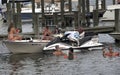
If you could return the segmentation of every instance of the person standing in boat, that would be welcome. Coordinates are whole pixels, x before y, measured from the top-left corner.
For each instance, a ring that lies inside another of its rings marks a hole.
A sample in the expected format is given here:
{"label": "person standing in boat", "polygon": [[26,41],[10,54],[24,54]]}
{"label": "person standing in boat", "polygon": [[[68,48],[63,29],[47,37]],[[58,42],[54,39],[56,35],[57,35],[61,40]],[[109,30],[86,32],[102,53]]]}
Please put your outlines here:
{"label": "person standing in boat", "polygon": [[8,40],[13,40],[11,41],[17,40],[21,40],[23,38],[17,34],[19,33],[17,32],[15,26],[14,28],[13,22],[12,24],[11,22],[8,28]]}
{"label": "person standing in boat", "polygon": [[43,40],[51,40],[52,39],[51,34],[52,36],[52,32],[50,31],[48,26],[47,25],[43,31]]}

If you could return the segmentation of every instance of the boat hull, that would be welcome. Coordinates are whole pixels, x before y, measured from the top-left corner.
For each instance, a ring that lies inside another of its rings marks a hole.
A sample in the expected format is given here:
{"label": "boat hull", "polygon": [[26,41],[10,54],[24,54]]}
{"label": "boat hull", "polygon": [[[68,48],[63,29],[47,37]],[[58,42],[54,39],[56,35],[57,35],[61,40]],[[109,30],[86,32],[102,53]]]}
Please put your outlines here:
{"label": "boat hull", "polygon": [[49,41],[41,41],[33,42],[29,41],[31,42],[25,41],[27,42],[23,41],[16,41],[18,42],[14,41],[16,42],[12,41],[3,41],[3,42],[6,46],[10,52],[15,53],[37,53],[42,52],[43,48],[48,42]]}

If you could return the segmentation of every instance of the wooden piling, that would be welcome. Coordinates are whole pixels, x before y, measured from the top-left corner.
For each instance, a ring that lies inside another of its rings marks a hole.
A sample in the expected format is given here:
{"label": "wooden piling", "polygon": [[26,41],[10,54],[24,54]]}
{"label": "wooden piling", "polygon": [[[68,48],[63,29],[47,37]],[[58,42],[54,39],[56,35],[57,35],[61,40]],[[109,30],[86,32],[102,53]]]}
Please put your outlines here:
{"label": "wooden piling", "polygon": [[96,9],[93,10],[93,24],[94,26],[98,26],[99,20],[98,16],[98,12],[99,6],[98,8],[99,3],[98,5],[98,0],[96,0]]}
{"label": "wooden piling", "polygon": [[15,9],[15,0],[12,0],[12,13],[13,17],[12,15],[13,24],[15,25],[16,28],[16,20],[15,16],[16,18]]}
{"label": "wooden piling", "polygon": [[6,14],[7,18],[7,24],[9,25],[12,20],[12,13],[10,9],[11,9],[11,3],[7,3],[6,5],[7,9],[7,16]]}
{"label": "wooden piling", "polygon": [[81,17],[82,19],[81,14],[81,0],[78,0],[78,27],[82,27],[81,22]]}
{"label": "wooden piling", "polygon": [[75,12],[74,10],[74,27],[77,28],[78,26],[78,12],[77,11]]}
{"label": "wooden piling", "polygon": [[39,17],[37,13],[35,11],[35,0],[32,0],[32,12],[33,22],[32,20],[33,26],[35,37],[39,38],[39,26],[38,28],[39,22]]}
{"label": "wooden piling", "polygon": [[13,23],[16,28],[17,28],[17,21],[18,21],[17,17],[18,17],[17,13],[14,13],[13,16]]}
{"label": "wooden piling", "polygon": [[42,21],[42,26],[46,25],[45,24],[45,20],[44,11],[44,0],[41,0],[41,5],[42,15],[42,19],[41,23]]}
{"label": "wooden piling", "polygon": [[54,0],[51,0],[51,3],[54,3]]}
{"label": "wooden piling", "polygon": [[[88,14],[90,11],[90,7],[89,9],[90,5],[89,0],[86,0],[86,13]],[[88,17],[86,18],[87,26],[88,28],[90,24],[90,18]]]}
{"label": "wooden piling", "polygon": [[17,4],[16,2],[17,6],[17,20],[16,27],[21,29],[22,32],[22,28],[21,19],[21,6],[19,1]]}
{"label": "wooden piling", "polygon": [[81,18],[82,26],[86,27],[85,26],[86,22],[84,21],[86,21],[85,12],[86,14],[85,9],[85,0],[82,0],[82,5],[81,3],[82,7],[82,14],[81,12],[82,16],[82,20]]}
{"label": "wooden piling", "polygon": [[64,0],[61,0],[61,21],[63,25],[64,23],[64,26],[61,27],[64,27],[65,25],[64,18]]}
{"label": "wooden piling", "polygon": [[35,36],[38,35],[38,31],[39,31],[37,27],[38,27],[38,23],[37,14],[35,12],[35,0],[30,1],[32,2],[32,18],[33,22],[32,20],[33,28]]}
{"label": "wooden piling", "polygon": [[98,19],[97,15],[98,16],[97,12],[98,14],[97,10],[93,10],[93,24],[94,26],[98,26],[98,20],[97,17]]}
{"label": "wooden piling", "polygon": [[57,13],[54,13],[53,16],[54,21],[53,19],[54,23],[54,25],[58,25],[58,21],[57,17],[58,19]]}
{"label": "wooden piling", "polygon": [[32,19],[33,21],[32,20],[33,28],[35,28],[35,0],[30,1],[32,2]]}
{"label": "wooden piling", "polygon": [[102,6],[101,4],[102,10],[106,10],[106,0],[102,0]]}
{"label": "wooden piling", "polygon": [[35,13],[34,16],[34,31],[35,37],[39,38],[39,32],[40,34],[39,29],[39,16],[38,15],[40,14]]}
{"label": "wooden piling", "polygon": [[113,2],[113,6],[116,2],[116,0],[112,0]]}
{"label": "wooden piling", "polygon": [[120,33],[120,9],[115,9],[115,31]]}
{"label": "wooden piling", "polygon": [[72,12],[72,4],[71,0],[69,0],[69,12]]}

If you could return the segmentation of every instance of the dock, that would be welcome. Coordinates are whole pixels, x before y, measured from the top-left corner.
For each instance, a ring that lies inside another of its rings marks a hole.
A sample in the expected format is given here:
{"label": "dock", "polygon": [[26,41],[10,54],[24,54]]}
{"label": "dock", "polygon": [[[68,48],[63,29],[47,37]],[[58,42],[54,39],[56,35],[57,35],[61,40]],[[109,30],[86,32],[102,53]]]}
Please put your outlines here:
{"label": "dock", "polygon": [[[91,27],[87,28],[87,27],[82,29],[85,31],[86,32],[90,32],[99,33],[97,34],[102,33],[109,33],[114,31],[115,27],[113,26],[102,26],[98,27],[93,27],[89,28]],[[27,37],[31,37],[29,36],[33,37],[35,35],[34,32],[23,32],[25,33],[20,33],[20,35]],[[4,39],[7,38],[7,33],[2,33],[4,34],[0,34],[0,38],[3,38],[1,39],[5,38]],[[75,30],[72,28],[68,28],[70,29],[63,29],[62,32],[65,32],[67,30],[73,30],[71,31]],[[42,32],[39,32],[39,36],[41,37],[42,36]]]}
{"label": "dock", "polygon": [[[95,4],[94,9],[93,8],[91,12],[91,10],[90,0],[36,0],[38,1],[34,0],[30,1],[28,0],[26,1],[31,2],[31,5],[30,12],[27,12],[31,14],[32,23],[33,31],[34,32],[28,33],[22,33],[22,35],[36,35],[40,34],[41,36],[41,32],[39,32],[39,26],[43,27],[48,26],[54,26],[63,28],[63,31],[67,30],[66,29],[66,27],[72,27],[76,28],[81,27],[86,31],[88,32],[103,33],[113,32],[115,31],[120,32],[120,24],[119,22],[120,18],[119,14],[120,10],[118,8],[113,10],[115,10],[115,15],[114,25],[112,26],[99,26],[100,19],[103,15],[105,12],[107,8],[106,7],[106,1],[104,0],[100,0],[100,2],[97,0],[96,0],[94,6]],[[12,21],[14,24],[16,28],[20,28],[22,31],[22,24],[24,21],[22,20],[22,16],[19,16],[24,14],[22,10],[21,3],[25,2],[23,1],[11,0],[10,2],[6,3],[7,11],[6,10],[7,22],[8,24]],[[0,37],[5,37],[8,35],[6,34],[2,34]],[[89,27],[91,22],[91,18],[92,20],[93,27]],[[114,1],[113,1],[113,5],[118,5],[114,3],[116,2]],[[59,6],[59,10],[55,10],[57,6],[57,9]],[[40,11],[37,11],[36,13],[36,9],[40,9]],[[37,8],[35,4],[35,3],[37,3]],[[75,6],[73,8],[73,4],[77,6]],[[46,8],[49,7],[49,9]],[[16,3],[16,8],[15,6]],[[48,4],[47,6],[45,5]]]}

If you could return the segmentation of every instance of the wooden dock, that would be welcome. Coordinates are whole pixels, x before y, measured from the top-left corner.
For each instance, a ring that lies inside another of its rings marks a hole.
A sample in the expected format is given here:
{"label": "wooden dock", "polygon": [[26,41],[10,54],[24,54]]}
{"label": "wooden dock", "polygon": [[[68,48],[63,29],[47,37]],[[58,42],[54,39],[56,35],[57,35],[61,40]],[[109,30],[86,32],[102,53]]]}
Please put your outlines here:
{"label": "wooden dock", "polygon": [[[41,34],[40,32],[39,34],[39,27],[38,29],[39,23],[40,21],[41,23],[41,25],[44,26],[49,25],[49,22],[48,24],[46,23],[47,19],[52,19],[53,24],[51,25],[54,25],[59,26],[59,22],[61,23],[61,27],[73,26],[74,25],[74,27],[86,27],[83,29],[87,32],[104,33],[106,33],[116,31],[120,32],[120,24],[119,19],[120,21],[120,15],[119,17],[120,10],[115,10],[115,25],[113,26],[99,26],[99,19],[100,19],[98,15],[99,15],[99,11],[105,11],[106,9],[106,1],[104,0],[101,1],[101,7],[99,10],[99,1],[97,0],[95,2],[95,9],[91,12],[93,13],[92,17],[93,21],[93,27],[89,27],[90,20],[90,16],[86,17],[86,12],[88,16],[89,14],[87,13],[91,13],[89,8],[90,6],[90,0],[76,0],[78,4],[79,5],[75,8],[79,9],[77,11],[73,11],[72,8],[72,1],[74,0],[67,0],[68,6],[68,8],[65,4],[64,6],[65,2],[64,0],[60,0],[59,2],[60,6],[60,10],[62,10],[58,13],[59,12],[55,12],[51,15],[46,15],[44,6],[46,2],[45,0],[40,0],[39,4],[40,3],[42,3],[37,5],[40,6],[41,6],[41,14],[36,13],[35,10],[35,1],[33,0],[31,1],[30,1],[32,5],[32,14],[31,12],[32,16],[32,21],[34,33],[22,33],[22,35],[32,35],[30,36]],[[9,24],[12,20],[14,24],[15,22],[16,28],[21,28],[22,30],[22,21],[20,16],[21,12],[21,7],[20,2],[17,2],[17,4],[14,0],[11,2],[7,3],[7,16],[6,14],[8,23]],[[1,35],[0,36],[0,37],[5,38],[3,37],[7,37],[7,34],[3,34]],[[50,3],[55,4],[56,2],[56,0],[51,0]],[[68,11],[67,12],[63,9],[65,8],[67,7]],[[115,0],[113,0],[113,5],[115,5]],[[17,11],[17,13],[15,13],[15,9],[19,9]],[[14,4],[16,3],[17,7],[15,8]],[[67,14],[66,16],[66,13],[70,13],[69,15]],[[63,31],[66,31],[66,29],[63,29]],[[12,8],[11,8],[11,4],[13,5]],[[74,24],[72,24],[73,21]],[[38,16],[40,15],[41,17]],[[9,9],[13,9],[11,10]],[[59,17],[59,21],[58,19]]]}
{"label": "wooden dock", "polygon": [[[101,33],[109,33],[114,31],[115,27],[113,26],[102,26],[100,27],[93,27],[89,28],[91,27],[87,28],[83,28],[86,32],[90,32]],[[31,36],[35,36],[36,35],[32,32],[28,33],[21,33],[21,35],[29,37]],[[7,34],[0,34],[0,38],[7,38]],[[62,31],[65,32],[67,30],[65,29]],[[41,35],[43,33],[38,33]]]}

